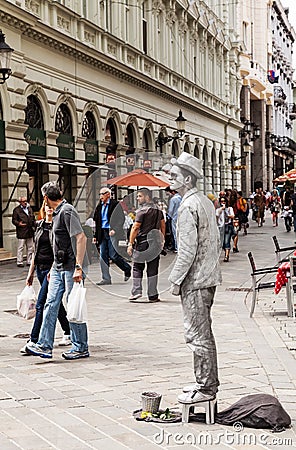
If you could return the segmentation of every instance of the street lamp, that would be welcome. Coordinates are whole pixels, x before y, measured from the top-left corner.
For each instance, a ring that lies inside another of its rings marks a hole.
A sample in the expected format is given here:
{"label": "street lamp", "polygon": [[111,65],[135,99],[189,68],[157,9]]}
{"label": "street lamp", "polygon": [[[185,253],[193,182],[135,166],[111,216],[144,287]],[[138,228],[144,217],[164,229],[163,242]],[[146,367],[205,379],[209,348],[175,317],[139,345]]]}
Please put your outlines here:
{"label": "street lamp", "polygon": [[252,147],[247,138],[246,138],[243,144],[242,145],[243,150],[245,153],[249,153],[251,151]]}
{"label": "street lamp", "polygon": [[174,140],[181,139],[185,132],[185,126],[186,120],[183,116],[182,114],[182,110],[180,108],[179,113],[179,114],[175,121],[176,123],[176,130],[173,134],[173,136],[165,136],[162,131],[159,133],[155,142],[155,146],[157,150],[157,146],[158,147],[162,148],[162,146],[171,141]]}
{"label": "street lamp", "polygon": [[0,84],[3,84],[8,79],[12,72],[11,67],[10,69],[11,54],[14,50],[5,42],[5,36],[2,32],[2,30],[0,30]]}

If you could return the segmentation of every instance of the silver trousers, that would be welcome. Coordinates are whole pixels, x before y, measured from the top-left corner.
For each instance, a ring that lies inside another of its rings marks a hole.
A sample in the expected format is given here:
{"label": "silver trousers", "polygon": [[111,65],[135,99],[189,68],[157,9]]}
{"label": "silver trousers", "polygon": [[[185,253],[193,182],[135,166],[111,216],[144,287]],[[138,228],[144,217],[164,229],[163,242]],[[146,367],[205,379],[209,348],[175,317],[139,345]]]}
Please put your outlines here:
{"label": "silver trousers", "polygon": [[217,393],[219,384],[218,375],[216,346],[214,336],[212,332],[211,308],[213,303],[216,287],[211,287],[198,290],[186,290],[181,287],[181,298],[184,318],[185,338],[186,343],[193,352],[194,370],[196,381],[198,388],[201,392],[210,395]]}

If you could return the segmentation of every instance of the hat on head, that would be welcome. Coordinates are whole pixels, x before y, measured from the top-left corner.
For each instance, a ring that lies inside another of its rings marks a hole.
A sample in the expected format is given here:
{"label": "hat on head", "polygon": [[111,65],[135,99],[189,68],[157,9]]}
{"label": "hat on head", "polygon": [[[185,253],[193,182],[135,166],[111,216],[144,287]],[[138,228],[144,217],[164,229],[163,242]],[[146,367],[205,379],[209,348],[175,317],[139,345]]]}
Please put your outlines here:
{"label": "hat on head", "polygon": [[186,152],[183,152],[178,158],[174,164],[179,167],[189,172],[199,179],[203,178],[202,163],[202,161],[193,156]]}
{"label": "hat on head", "polygon": [[217,199],[214,194],[210,193],[206,195],[208,196],[207,197],[212,201],[218,200]]}

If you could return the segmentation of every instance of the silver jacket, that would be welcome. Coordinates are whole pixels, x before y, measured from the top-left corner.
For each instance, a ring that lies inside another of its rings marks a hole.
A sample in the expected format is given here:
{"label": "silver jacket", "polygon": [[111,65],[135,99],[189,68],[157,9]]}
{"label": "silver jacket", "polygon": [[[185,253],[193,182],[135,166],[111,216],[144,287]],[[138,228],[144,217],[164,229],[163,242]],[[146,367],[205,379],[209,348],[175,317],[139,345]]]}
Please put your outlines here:
{"label": "silver jacket", "polygon": [[178,213],[177,230],[178,252],[175,264],[169,277],[170,282],[177,285],[182,286],[182,290],[191,290],[207,288],[221,284],[222,279],[219,262],[219,258],[221,250],[220,241],[220,237],[217,225],[214,207],[211,201],[203,194],[198,192],[197,188],[191,188],[184,196],[180,205]]}

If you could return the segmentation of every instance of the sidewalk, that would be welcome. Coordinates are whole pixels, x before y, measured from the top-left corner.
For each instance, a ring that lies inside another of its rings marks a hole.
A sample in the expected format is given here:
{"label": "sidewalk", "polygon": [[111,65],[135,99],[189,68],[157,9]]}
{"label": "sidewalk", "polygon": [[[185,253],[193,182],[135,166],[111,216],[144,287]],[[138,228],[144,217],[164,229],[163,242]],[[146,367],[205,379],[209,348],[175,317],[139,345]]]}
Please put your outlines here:
{"label": "sidewalk", "polygon": [[[160,296],[163,302],[152,304],[132,304],[127,301],[130,291],[130,282],[124,284],[121,273],[114,271],[112,286],[99,287],[94,284],[101,279],[98,264],[92,264],[86,283],[89,313],[89,335],[91,358],[72,362],[61,359],[62,348],[55,347],[53,360],[20,355],[19,350],[24,344],[32,324],[14,314],[17,295],[23,287],[27,271],[10,264],[0,266],[0,318],[1,322],[0,377],[0,450],[45,450],[96,449],[105,450],[202,449],[273,448],[290,449],[296,447],[296,438],[293,428],[283,433],[273,434],[267,430],[244,429],[239,432],[229,427],[196,423],[180,424],[143,423],[133,420],[132,412],[141,407],[140,396],[143,391],[155,391],[162,394],[161,408],[180,408],[176,400],[183,386],[193,382],[192,357],[184,342],[182,313],[179,298],[169,294],[168,276],[174,255],[161,257]],[[218,289],[213,310],[213,326],[218,348],[220,387],[217,406],[221,411],[247,394],[266,393],[277,396],[294,421],[296,414],[296,366],[295,362],[296,334],[295,321],[282,313],[285,307],[285,290],[276,296],[270,291],[262,291],[253,318],[248,318],[251,296],[247,291],[250,286],[250,268],[246,254],[251,249],[259,266],[275,264],[276,260],[271,236],[276,232],[281,245],[291,245],[295,239],[294,233],[285,233],[282,222],[278,229],[272,228],[268,212],[264,227],[259,228],[252,221],[248,236],[240,236],[238,254],[231,254],[229,263],[221,263],[224,283]],[[60,338],[62,334],[59,324],[55,335]]]}

